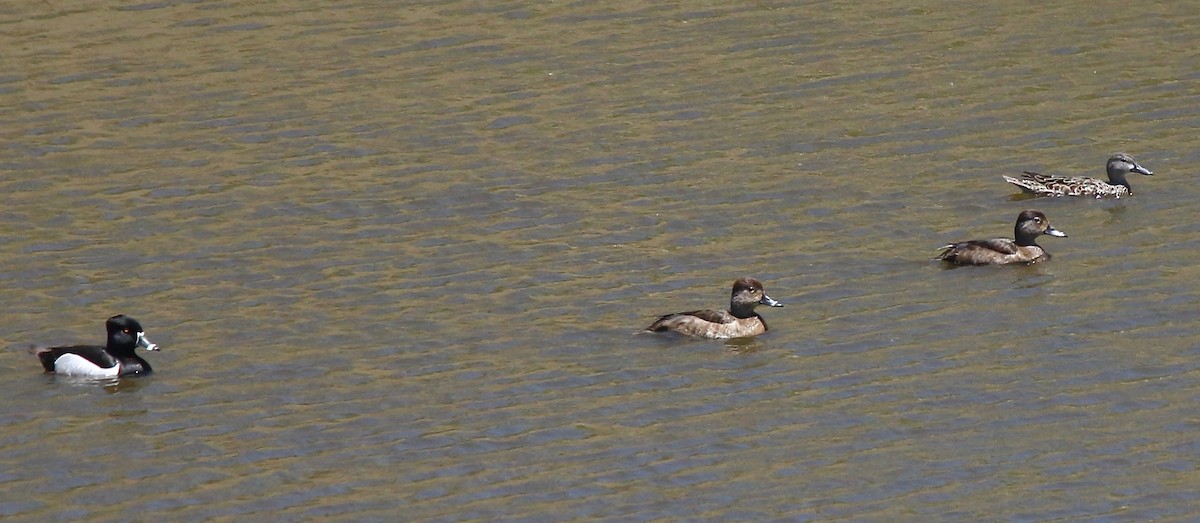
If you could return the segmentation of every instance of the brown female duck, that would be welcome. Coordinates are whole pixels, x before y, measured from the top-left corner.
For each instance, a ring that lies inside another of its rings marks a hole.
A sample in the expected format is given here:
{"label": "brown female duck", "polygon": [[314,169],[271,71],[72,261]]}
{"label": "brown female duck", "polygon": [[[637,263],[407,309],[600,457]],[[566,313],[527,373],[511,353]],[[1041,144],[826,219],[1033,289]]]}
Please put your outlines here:
{"label": "brown female duck", "polygon": [[1113,197],[1119,198],[1131,195],[1133,191],[1125,176],[1132,171],[1144,175],[1153,175],[1151,171],[1139,165],[1131,155],[1124,153],[1115,153],[1108,159],[1107,167],[1108,182],[1086,177],[1059,177],[1040,174],[1035,172],[1025,171],[1021,178],[1003,176],[1006,181],[1020,187],[1025,191],[1042,196],[1091,196],[1097,198]]}
{"label": "brown female duck", "polygon": [[1030,264],[1050,259],[1050,254],[1036,243],[1037,237],[1043,234],[1065,238],[1066,234],[1053,228],[1043,212],[1032,210],[1025,210],[1018,215],[1014,230],[1015,241],[1003,238],[987,240],[973,240],[954,243],[944,246],[944,251],[935,259],[961,265],[994,265],[1020,263]]}
{"label": "brown female duck", "polygon": [[760,282],[754,278],[744,277],[736,280],[733,285],[729,310],[702,310],[665,315],[661,317],[645,330],[655,332],[664,332],[671,331],[690,336],[714,339],[756,336],[766,332],[768,328],[763,318],[753,310],[760,304],[780,308],[784,305],[766,295]]}

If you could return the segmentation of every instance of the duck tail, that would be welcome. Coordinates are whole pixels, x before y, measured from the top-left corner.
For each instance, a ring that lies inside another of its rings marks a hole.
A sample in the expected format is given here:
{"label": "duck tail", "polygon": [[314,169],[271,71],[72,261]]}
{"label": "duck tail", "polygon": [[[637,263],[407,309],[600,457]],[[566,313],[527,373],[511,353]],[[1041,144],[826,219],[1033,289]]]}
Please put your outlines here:
{"label": "duck tail", "polygon": [[956,244],[948,244],[938,248],[943,249],[941,253],[932,260],[938,261],[949,261],[954,255]]}
{"label": "duck tail", "polygon": [[1028,192],[1037,192],[1040,184],[1028,179],[1017,178],[1005,175],[1003,178],[1008,183],[1015,185]]}

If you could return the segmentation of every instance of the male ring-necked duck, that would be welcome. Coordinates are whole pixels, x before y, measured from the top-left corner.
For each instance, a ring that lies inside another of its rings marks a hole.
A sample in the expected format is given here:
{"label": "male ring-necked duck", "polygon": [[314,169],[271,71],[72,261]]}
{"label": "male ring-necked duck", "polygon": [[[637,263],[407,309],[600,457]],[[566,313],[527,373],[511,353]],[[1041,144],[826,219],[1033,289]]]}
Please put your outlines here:
{"label": "male ring-necked duck", "polygon": [[736,280],[733,285],[729,310],[702,310],[665,315],[661,317],[645,330],[655,332],[671,331],[690,336],[717,339],[756,336],[766,332],[768,328],[763,318],[753,310],[760,304],[781,308],[783,304],[771,298],[764,293],[762,284],[754,278],[744,277]]}
{"label": "male ring-necked duck", "polygon": [[1033,210],[1025,210],[1019,214],[1014,229],[1015,241],[1004,238],[985,240],[973,240],[954,243],[944,246],[945,250],[935,259],[962,265],[984,265],[1022,263],[1029,264],[1050,259],[1050,254],[1036,243],[1037,237],[1043,234],[1066,238],[1066,234],[1053,228],[1044,213]]}
{"label": "male ring-necked duck", "polygon": [[1061,177],[1045,175],[1034,172],[1026,171],[1020,179],[1004,175],[1005,180],[1020,187],[1025,191],[1042,196],[1091,196],[1097,198],[1113,197],[1118,198],[1131,195],[1133,191],[1125,176],[1132,171],[1144,175],[1153,175],[1151,171],[1139,165],[1131,155],[1124,153],[1115,153],[1107,161],[1108,182],[1086,177]]}
{"label": "male ring-necked duck", "polygon": [[148,374],[152,371],[150,364],[134,353],[138,347],[151,351],[159,351],[159,346],[151,342],[145,337],[141,324],[132,318],[122,315],[110,317],[106,322],[107,334],[107,346],[85,345],[68,346],[33,349],[41,361],[46,372],[97,378],[112,378],[120,376]]}

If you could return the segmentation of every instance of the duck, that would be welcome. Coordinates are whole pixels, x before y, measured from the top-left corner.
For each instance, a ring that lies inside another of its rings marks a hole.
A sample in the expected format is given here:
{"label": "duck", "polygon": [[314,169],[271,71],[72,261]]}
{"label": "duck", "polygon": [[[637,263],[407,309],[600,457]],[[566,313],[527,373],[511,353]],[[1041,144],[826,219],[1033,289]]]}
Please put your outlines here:
{"label": "duck", "polygon": [[725,339],[757,336],[766,332],[768,327],[762,316],[754,311],[757,306],[783,307],[782,303],[765,294],[762,283],[751,277],[740,277],[733,283],[729,310],[701,310],[663,315],[646,328],[647,332],[673,332],[694,337],[712,339]]}
{"label": "duck", "polygon": [[1067,235],[1053,227],[1044,213],[1034,210],[1024,210],[1018,215],[1014,229],[1015,240],[1004,238],[963,241],[949,244],[942,247],[944,251],[934,259],[958,265],[996,265],[1022,263],[1031,264],[1050,259],[1051,255],[1035,242],[1040,235],[1047,235],[1066,238]]}
{"label": "duck", "polygon": [[107,342],[105,346],[91,345],[80,345],[38,348],[34,348],[33,352],[38,356],[46,372],[67,375],[95,378],[113,378],[152,373],[152,368],[148,362],[135,353],[135,349],[140,348],[150,351],[159,351],[159,346],[148,340],[140,323],[130,316],[117,315],[106,320]]}
{"label": "duck", "polygon": [[1106,167],[1109,182],[1086,177],[1060,177],[1045,175],[1025,170],[1021,178],[1006,176],[1002,177],[1008,182],[1020,187],[1026,192],[1041,196],[1091,196],[1097,198],[1119,198],[1132,195],[1132,189],[1126,178],[1127,173],[1135,172],[1144,175],[1153,175],[1153,172],[1137,163],[1133,156],[1121,152],[1113,154],[1108,160]]}

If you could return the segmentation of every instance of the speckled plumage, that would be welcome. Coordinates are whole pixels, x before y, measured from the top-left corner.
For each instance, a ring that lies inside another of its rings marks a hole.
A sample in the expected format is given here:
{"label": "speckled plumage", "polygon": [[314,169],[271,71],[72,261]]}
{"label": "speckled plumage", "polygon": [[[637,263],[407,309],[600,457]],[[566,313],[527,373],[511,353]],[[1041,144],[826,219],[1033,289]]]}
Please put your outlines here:
{"label": "speckled plumage", "polygon": [[760,282],[754,278],[744,277],[735,281],[732,288],[730,310],[702,310],[663,315],[645,330],[653,332],[674,332],[689,336],[714,339],[735,338],[761,335],[768,330],[765,320],[753,310],[760,304],[781,308],[782,304],[766,295]]}
{"label": "speckled plumage", "polygon": [[1027,171],[1019,178],[1004,176],[1005,181],[1021,187],[1024,191],[1043,196],[1088,196],[1098,198],[1121,198],[1132,194],[1131,187],[1126,179],[1126,175],[1131,172],[1147,175],[1153,175],[1151,171],[1139,165],[1132,156],[1125,153],[1115,153],[1108,159],[1106,167],[1108,178],[1108,182],[1087,177],[1058,177]]}
{"label": "speckled plumage", "polygon": [[1048,260],[1051,255],[1036,243],[1037,237],[1044,234],[1063,237],[1068,235],[1053,228],[1043,212],[1032,210],[1025,210],[1018,216],[1014,229],[1015,240],[1003,238],[984,240],[972,240],[953,243],[943,247],[944,251],[935,259],[961,265],[994,265],[1020,263],[1030,264]]}

